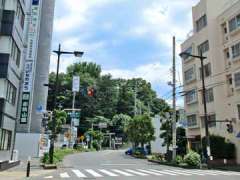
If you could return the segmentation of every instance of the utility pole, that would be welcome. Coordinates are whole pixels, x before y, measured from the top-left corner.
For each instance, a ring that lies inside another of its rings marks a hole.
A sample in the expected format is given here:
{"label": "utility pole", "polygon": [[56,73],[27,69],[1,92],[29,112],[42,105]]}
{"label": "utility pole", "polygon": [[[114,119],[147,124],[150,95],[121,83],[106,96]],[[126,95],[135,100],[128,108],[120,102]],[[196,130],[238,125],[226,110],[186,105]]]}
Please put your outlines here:
{"label": "utility pole", "polygon": [[84,52],[76,51],[70,52],[66,51],[62,51],[61,48],[61,44],[59,44],[58,50],[56,50],[52,51],[56,54],[57,54],[57,66],[56,79],[54,84],[54,88],[53,105],[53,125],[51,137],[50,142],[49,157],[49,161],[51,165],[53,163],[54,147],[54,140],[56,136],[56,114],[55,110],[57,106],[57,98],[59,90],[59,74],[60,56],[63,54],[72,54],[77,57],[83,57],[81,56],[85,53]]}
{"label": "utility pole", "polygon": [[201,67],[202,83],[203,100],[204,110],[204,116],[205,128],[206,144],[206,149],[207,153],[206,158],[208,161],[211,156],[210,143],[210,141],[208,125],[207,107],[206,102],[206,93],[205,82],[204,67],[203,60],[204,62],[204,57],[202,55],[202,51],[201,49],[200,55]]}
{"label": "utility pole", "polygon": [[176,47],[175,36],[173,38],[173,80],[172,84],[173,90],[173,102],[172,107],[173,105],[173,110],[172,127],[172,143],[173,147],[172,160],[174,161],[176,158],[176,67],[175,63],[176,65],[175,58],[175,51]]}

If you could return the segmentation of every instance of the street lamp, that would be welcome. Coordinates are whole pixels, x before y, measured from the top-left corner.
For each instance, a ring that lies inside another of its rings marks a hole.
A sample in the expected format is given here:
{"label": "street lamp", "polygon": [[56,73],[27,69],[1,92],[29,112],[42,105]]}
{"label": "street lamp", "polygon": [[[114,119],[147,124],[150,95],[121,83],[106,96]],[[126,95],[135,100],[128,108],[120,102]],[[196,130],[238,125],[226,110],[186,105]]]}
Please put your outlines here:
{"label": "street lamp", "polygon": [[207,153],[206,156],[207,161],[211,155],[210,146],[210,140],[209,136],[208,121],[207,113],[206,98],[206,90],[205,86],[204,71],[204,67],[203,63],[204,59],[208,58],[202,55],[202,51],[201,51],[199,56],[197,55],[193,55],[189,53],[185,52],[183,52],[179,54],[181,58],[186,58],[191,57],[200,59],[201,63],[201,68],[202,84],[203,97],[204,111],[204,116],[205,128],[206,144],[206,151]]}
{"label": "street lamp", "polygon": [[54,145],[54,139],[56,135],[55,136],[56,130],[55,128],[56,124],[56,115],[54,110],[56,107],[56,101],[59,89],[59,70],[60,56],[63,54],[72,54],[76,57],[82,57],[82,56],[84,53],[85,52],[77,51],[70,52],[66,51],[61,51],[61,44],[59,44],[58,50],[52,51],[57,54],[58,57],[57,62],[57,69],[56,78],[54,86],[53,106],[53,123],[52,134],[50,144],[49,155],[49,159],[51,164],[53,163]]}

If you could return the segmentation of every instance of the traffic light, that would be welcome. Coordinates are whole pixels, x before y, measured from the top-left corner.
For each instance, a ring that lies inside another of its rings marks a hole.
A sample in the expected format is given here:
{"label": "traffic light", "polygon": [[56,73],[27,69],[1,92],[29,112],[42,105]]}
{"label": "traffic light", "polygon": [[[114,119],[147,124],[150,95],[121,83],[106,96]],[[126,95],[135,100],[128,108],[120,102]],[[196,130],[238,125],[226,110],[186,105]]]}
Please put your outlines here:
{"label": "traffic light", "polygon": [[93,97],[94,95],[94,89],[92,88],[88,88],[87,93],[89,97]]}
{"label": "traffic light", "polygon": [[231,122],[227,124],[227,129],[228,133],[233,133],[233,126]]}

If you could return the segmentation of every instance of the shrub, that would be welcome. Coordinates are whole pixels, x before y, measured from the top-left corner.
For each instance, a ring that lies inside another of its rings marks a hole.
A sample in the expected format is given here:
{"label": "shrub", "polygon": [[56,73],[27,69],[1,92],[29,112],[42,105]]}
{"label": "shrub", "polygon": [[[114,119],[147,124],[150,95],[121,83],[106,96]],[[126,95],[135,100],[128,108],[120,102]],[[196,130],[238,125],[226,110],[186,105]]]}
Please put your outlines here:
{"label": "shrub", "polygon": [[183,163],[183,159],[182,156],[178,156],[180,155],[176,156],[175,162],[177,163],[175,164],[179,164]]}
{"label": "shrub", "polygon": [[184,162],[188,164],[190,166],[199,166],[201,161],[200,155],[197,153],[193,151],[190,151],[186,156],[185,154],[184,161]]}
{"label": "shrub", "polygon": [[[236,154],[236,152],[235,145],[233,143],[229,142],[227,142],[225,138],[220,136],[212,135],[210,137],[210,142],[211,154],[214,158],[219,159],[224,159],[222,158],[230,159],[234,159]],[[206,145],[206,138],[203,138],[204,155],[205,153],[206,155],[206,149],[205,151]]]}

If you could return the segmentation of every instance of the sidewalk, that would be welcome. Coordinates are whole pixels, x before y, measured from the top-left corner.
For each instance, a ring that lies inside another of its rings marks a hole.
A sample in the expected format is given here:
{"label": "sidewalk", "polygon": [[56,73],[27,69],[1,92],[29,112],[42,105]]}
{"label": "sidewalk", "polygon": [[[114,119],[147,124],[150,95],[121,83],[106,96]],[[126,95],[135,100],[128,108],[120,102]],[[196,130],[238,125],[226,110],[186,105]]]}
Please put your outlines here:
{"label": "sidewalk", "polygon": [[20,165],[2,172],[0,172],[0,180],[18,180],[27,179],[31,179],[31,177],[34,177],[50,173],[56,170],[44,170],[40,165],[40,159],[38,158],[33,158],[32,160],[31,158],[30,178],[26,178],[27,161],[21,161]]}

